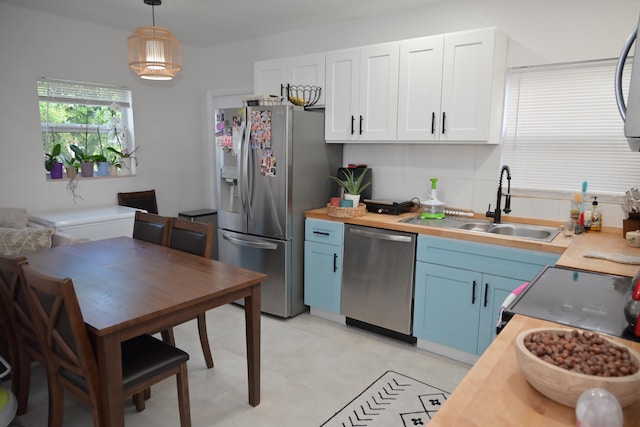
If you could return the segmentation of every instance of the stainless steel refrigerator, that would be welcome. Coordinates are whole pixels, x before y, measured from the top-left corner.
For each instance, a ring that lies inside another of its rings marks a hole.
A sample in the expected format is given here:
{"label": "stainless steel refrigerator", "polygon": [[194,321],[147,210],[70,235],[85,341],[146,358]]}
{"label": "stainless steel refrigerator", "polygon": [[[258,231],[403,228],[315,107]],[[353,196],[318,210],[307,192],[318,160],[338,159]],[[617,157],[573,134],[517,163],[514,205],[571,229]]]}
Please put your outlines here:
{"label": "stainless steel refrigerator", "polygon": [[216,110],[215,116],[216,171],[218,216],[218,249],[220,261],[268,274],[268,280],[262,284],[262,311],[283,318],[292,317],[304,311],[303,287],[304,211],[327,205],[333,186],[328,175],[334,175],[342,160],[342,145],[324,143],[324,115],[322,111],[306,111],[290,106],[255,106]]}

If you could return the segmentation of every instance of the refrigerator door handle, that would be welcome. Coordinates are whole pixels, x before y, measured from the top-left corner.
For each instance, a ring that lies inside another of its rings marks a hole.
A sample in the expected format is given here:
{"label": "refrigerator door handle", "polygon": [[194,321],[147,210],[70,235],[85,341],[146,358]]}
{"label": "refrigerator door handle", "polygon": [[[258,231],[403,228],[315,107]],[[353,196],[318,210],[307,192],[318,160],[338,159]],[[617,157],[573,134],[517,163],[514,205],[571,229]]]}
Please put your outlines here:
{"label": "refrigerator door handle", "polygon": [[365,237],[398,242],[408,243],[412,243],[412,238],[407,236],[401,235],[396,235],[380,233],[372,232],[356,229],[349,229],[350,233]]}
{"label": "refrigerator door handle", "polygon": [[241,184],[240,193],[242,209],[244,213],[246,213],[249,219],[251,218],[250,206],[248,194],[249,194],[249,182],[248,178],[249,172],[249,149],[251,131],[249,122],[250,116],[248,109],[245,109],[245,124],[240,156],[240,170]]}
{"label": "refrigerator door handle", "polygon": [[231,243],[236,245],[254,248],[260,249],[275,250],[278,248],[277,244],[269,242],[262,242],[250,241],[237,238],[227,234],[223,234],[223,238]]}

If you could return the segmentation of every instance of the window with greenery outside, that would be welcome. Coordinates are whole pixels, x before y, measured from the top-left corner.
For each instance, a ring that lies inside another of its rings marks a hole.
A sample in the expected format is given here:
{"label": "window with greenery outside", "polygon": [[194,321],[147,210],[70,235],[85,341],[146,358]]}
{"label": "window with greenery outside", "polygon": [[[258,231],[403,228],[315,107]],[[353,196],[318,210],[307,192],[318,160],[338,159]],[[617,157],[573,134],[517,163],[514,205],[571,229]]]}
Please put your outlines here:
{"label": "window with greenery outside", "polygon": [[96,162],[107,161],[116,168],[127,168],[126,174],[134,172],[137,163],[131,130],[132,126],[132,117],[130,97],[130,91],[126,89],[92,84],[43,79],[38,81],[39,108],[42,134],[43,151],[47,160],[57,144],[60,144],[60,159],[67,166],[79,167],[81,161]]}

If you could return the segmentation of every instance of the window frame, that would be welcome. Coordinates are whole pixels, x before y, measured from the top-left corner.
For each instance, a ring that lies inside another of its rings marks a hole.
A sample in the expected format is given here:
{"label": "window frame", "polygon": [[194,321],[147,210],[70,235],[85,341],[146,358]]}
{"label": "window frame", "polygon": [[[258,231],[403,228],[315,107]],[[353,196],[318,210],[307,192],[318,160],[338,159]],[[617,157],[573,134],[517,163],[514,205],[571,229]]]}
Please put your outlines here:
{"label": "window frame", "polygon": [[[111,152],[105,153],[107,147],[111,146],[123,152],[131,153],[130,173],[125,174],[129,176],[136,174],[137,159],[135,157],[136,148],[133,121],[132,93],[131,89],[125,87],[47,78],[42,77],[37,80],[38,107],[42,140],[43,151],[48,152],[45,146],[48,142],[51,133],[82,133],[88,135],[94,135],[107,136],[107,141],[103,144],[101,138],[99,142],[102,149],[102,153],[108,160],[118,156]],[[119,143],[108,135],[114,128],[112,122],[104,121],[100,124],[80,123],[51,123],[48,115],[49,109],[49,104],[72,105],[90,107],[106,107],[110,109],[112,117],[119,116],[116,127],[124,133],[124,143]],[[40,109],[42,103],[46,103],[47,115],[44,122]],[[72,142],[66,141],[63,147],[69,158],[71,155],[69,146]],[[115,177],[115,175],[109,175],[101,177]],[[97,153],[87,153],[92,155]]]}

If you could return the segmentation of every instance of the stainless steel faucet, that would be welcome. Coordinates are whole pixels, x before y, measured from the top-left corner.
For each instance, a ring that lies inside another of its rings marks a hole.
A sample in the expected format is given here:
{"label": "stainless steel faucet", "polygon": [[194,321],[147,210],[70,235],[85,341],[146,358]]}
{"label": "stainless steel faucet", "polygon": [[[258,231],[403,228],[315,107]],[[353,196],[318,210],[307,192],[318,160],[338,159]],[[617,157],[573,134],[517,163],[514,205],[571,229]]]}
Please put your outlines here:
{"label": "stainless steel faucet", "polygon": [[505,206],[503,210],[507,214],[511,212],[510,204],[511,200],[510,189],[510,185],[511,175],[509,166],[503,165],[500,172],[499,181],[497,192],[496,208],[495,211],[491,211],[491,205],[490,203],[486,213],[486,217],[494,218],[494,223],[499,224],[501,220],[501,201],[503,194],[502,187],[504,171],[507,175],[508,186],[507,189],[507,193],[505,196]]}

